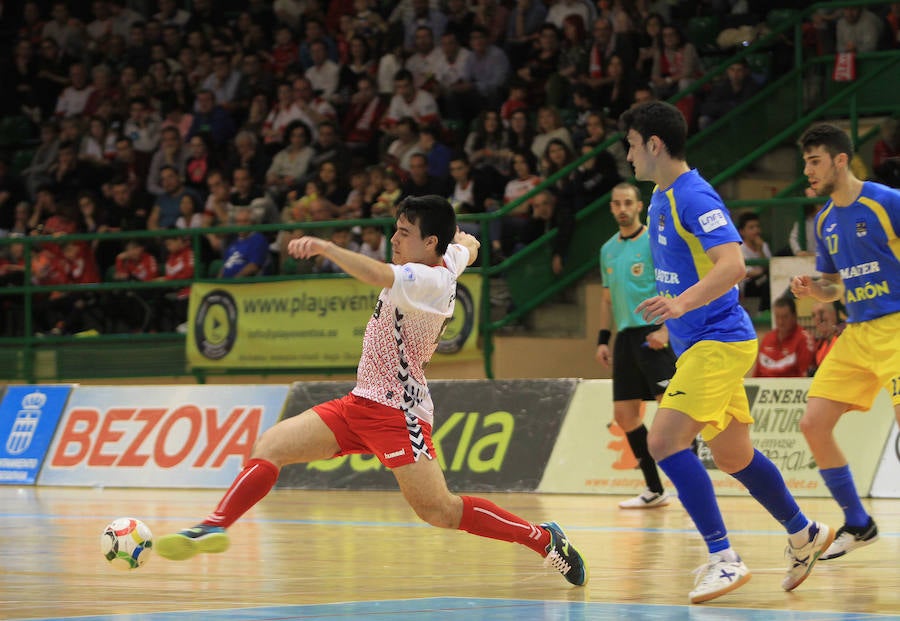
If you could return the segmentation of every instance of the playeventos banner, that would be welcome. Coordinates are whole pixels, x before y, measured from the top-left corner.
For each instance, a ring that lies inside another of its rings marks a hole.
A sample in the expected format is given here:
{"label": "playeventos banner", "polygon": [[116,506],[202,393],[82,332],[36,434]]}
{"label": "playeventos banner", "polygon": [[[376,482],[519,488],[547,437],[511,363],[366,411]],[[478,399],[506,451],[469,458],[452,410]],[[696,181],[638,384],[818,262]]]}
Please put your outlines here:
{"label": "playeventos banner", "polygon": [[[645,484],[624,432],[612,420],[612,380],[583,381],[578,386],[542,480],[536,491],[554,493],[586,493],[635,494],[644,490]],[[805,439],[799,429],[799,422],[805,410],[810,379],[804,378],[746,379],[745,384],[755,423],[750,428],[751,441],[755,447],[770,458],[780,470],[788,487],[795,496],[825,497],[829,495]],[[835,434],[852,468],[857,486],[861,493],[867,494],[873,481],[894,417],[889,395],[882,390],[869,413],[849,412],[843,416],[836,427]],[[743,495],[747,491],[736,479],[717,469],[707,446],[701,444],[699,454],[718,494]],[[656,402],[647,402],[643,420],[649,429],[656,411]],[[865,424],[866,434],[858,433],[861,424]],[[675,490],[669,481],[663,480],[670,491]],[[571,455],[580,455],[579,460],[572,460]]]}
{"label": "playeventos banner", "polygon": [[275,424],[281,415],[288,389],[285,385],[187,386],[88,386],[74,389],[46,456],[38,481],[39,485],[224,488],[230,484],[250,455],[253,445],[263,431]]}
{"label": "playeventos banner", "polygon": [[[355,367],[359,359],[365,327],[375,307],[380,290],[351,279],[285,281],[266,283],[197,283],[192,286],[188,315],[187,358],[190,366],[200,368],[316,368]],[[459,280],[454,315],[447,325],[435,357],[447,356],[456,360],[477,358],[477,314],[480,298],[481,276],[464,274]]]}

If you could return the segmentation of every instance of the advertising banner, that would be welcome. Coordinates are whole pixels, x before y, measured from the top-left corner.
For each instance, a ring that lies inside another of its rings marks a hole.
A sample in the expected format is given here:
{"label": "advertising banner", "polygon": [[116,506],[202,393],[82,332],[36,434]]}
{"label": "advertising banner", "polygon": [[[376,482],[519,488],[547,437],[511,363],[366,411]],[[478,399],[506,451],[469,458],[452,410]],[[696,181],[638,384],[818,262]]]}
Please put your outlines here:
{"label": "advertising banner", "polygon": [[[187,360],[192,367],[217,368],[327,368],[357,366],[366,325],[376,305],[380,290],[350,278],[344,279],[283,281],[268,283],[196,283],[191,288],[187,341]],[[479,307],[481,276],[464,274],[458,282],[455,311],[445,330],[435,356],[452,356],[454,360],[477,359],[477,311]]]}
{"label": "advertising banner", "polygon": [[35,482],[71,390],[71,385],[26,385],[8,387],[0,404],[0,457],[0,484],[31,484]]}
{"label": "advertising banner", "polygon": [[241,386],[186,385],[182,386],[90,386],[74,389],[38,479],[40,485],[224,488],[228,486],[239,471],[260,434],[279,420],[287,392],[285,385],[263,385]]}
{"label": "advertising banner", "polygon": [[896,422],[891,429],[891,433],[881,459],[871,490],[871,497],[890,498],[900,498],[900,435]]}
{"label": "advertising banner", "polygon": [[[451,489],[458,491],[534,491],[540,481],[576,385],[577,380],[510,380],[500,381],[463,380],[429,382],[436,409],[433,436],[436,455]],[[278,482],[279,487],[318,489],[396,489],[396,480],[373,455],[351,455],[333,459],[284,467]],[[315,404],[344,395],[354,387],[352,383],[310,383],[293,385],[285,407],[285,417],[295,415]]]}
{"label": "advertising banner", "polygon": [[[555,493],[601,493],[631,495],[643,491],[645,485],[624,433],[612,420],[612,380],[590,380],[579,384],[538,491]],[[829,496],[798,424],[805,410],[807,392],[810,382],[808,378],[768,379],[747,379],[745,383],[752,414],[756,422],[750,427],[752,444],[771,459],[781,471],[790,490],[797,496]],[[865,494],[869,490],[894,416],[889,397],[884,390],[878,397],[871,411],[864,413],[849,412],[842,417],[835,431],[844,452],[852,466],[858,489]],[[717,492],[726,495],[743,495],[747,491],[737,480],[717,469],[708,448],[701,443],[699,454],[712,479]],[[644,422],[649,428],[656,410],[656,402],[647,402],[645,406]],[[864,418],[866,434],[857,432]],[[669,489],[674,489],[669,481],[664,481]],[[579,455],[579,460],[572,460],[571,455]]]}

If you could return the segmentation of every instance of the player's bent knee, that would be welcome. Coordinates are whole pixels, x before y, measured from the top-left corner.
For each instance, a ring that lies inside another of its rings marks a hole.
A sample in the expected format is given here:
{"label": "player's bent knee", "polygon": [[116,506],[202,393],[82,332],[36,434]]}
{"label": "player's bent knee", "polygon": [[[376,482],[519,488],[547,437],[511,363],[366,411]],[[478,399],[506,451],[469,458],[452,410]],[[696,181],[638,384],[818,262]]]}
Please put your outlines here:
{"label": "player's bent knee", "polygon": [[425,499],[408,499],[412,508],[420,519],[429,524],[436,527],[454,529],[458,527],[461,516],[461,502],[455,502],[456,497],[449,493],[444,497],[432,497]]}
{"label": "player's bent knee", "polygon": [[432,526],[440,528],[456,528],[458,525],[458,520],[454,520],[452,512],[445,507],[438,505],[426,505],[428,506],[414,507],[415,512],[420,519]]}
{"label": "player's bent knee", "polygon": [[655,434],[651,431],[647,438],[648,450],[652,458],[658,462],[673,454],[675,451],[670,440],[659,434]]}

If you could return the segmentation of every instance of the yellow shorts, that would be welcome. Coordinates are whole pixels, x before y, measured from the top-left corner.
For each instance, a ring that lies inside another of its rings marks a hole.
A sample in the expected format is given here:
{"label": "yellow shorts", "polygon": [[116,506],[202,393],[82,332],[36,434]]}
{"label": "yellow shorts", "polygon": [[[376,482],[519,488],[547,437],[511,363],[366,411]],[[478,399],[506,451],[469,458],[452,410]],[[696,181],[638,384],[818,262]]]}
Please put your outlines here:
{"label": "yellow shorts", "polygon": [[663,396],[659,407],[676,410],[699,422],[708,424],[702,431],[702,438],[707,442],[727,428],[732,419],[749,424],[753,422],[746,393],[743,384],[743,378],[753,365],[757,356],[758,344],[756,340],[737,342],[699,341],[681,354],[676,363],[676,371]]}
{"label": "yellow shorts", "polygon": [[838,402],[850,404],[853,409],[864,411],[870,409],[879,390],[885,386],[891,395],[894,406],[900,405],[900,313],[893,313],[876,319],[858,323],[848,324],[817,371],[807,396],[824,398]]}

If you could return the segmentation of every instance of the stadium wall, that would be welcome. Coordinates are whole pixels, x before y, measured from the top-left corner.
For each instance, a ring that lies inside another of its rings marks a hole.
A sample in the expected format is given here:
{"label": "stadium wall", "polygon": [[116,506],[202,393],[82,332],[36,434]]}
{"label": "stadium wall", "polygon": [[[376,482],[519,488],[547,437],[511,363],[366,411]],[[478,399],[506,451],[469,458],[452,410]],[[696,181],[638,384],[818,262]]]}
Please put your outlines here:
{"label": "stadium wall", "polygon": [[[351,382],[299,382],[290,384],[122,386],[52,385],[7,386],[0,403],[0,483],[11,485],[225,488],[239,471],[260,434],[284,416],[293,416],[314,404],[348,392]],[[643,481],[623,432],[613,423],[611,380],[520,379],[516,380],[452,380],[431,382],[433,397],[439,409],[433,435],[436,455],[453,490],[604,494],[633,494],[643,489]],[[804,411],[810,379],[748,379],[745,384],[756,424],[750,429],[754,446],[774,459],[796,496],[824,497],[828,494],[797,424]],[[850,413],[839,422],[837,433],[853,469],[858,488],[871,497],[900,498],[900,441],[889,396],[882,391],[870,413]],[[395,489],[393,478],[373,456],[353,455],[284,468],[277,484],[282,488],[317,489]],[[741,495],[747,492],[737,481],[717,470],[705,445],[698,452],[720,495]],[[655,413],[655,403],[647,403],[644,415],[649,424]],[[858,433],[864,415],[865,433]]]}

